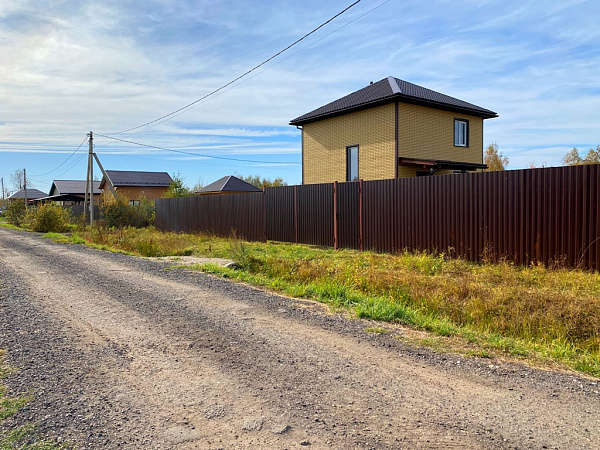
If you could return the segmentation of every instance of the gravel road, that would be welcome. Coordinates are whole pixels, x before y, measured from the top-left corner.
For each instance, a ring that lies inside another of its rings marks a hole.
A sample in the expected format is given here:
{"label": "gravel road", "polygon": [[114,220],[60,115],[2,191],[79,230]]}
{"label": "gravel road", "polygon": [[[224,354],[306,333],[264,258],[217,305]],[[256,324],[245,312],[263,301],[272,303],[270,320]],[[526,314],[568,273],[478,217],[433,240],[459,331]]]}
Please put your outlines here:
{"label": "gravel road", "polygon": [[7,350],[6,361],[19,370],[4,381],[13,393],[33,392],[34,400],[14,417],[3,422],[3,428],[34,422],[40,435],[74,443],[79,448],[193,449],[198,448],[336,448],[405,448],[600,449],[600,388],[595,380],[573,374],[538,370],[492,360],[441,354],[407,345],[397,338],[403,328],[388,326],[392,332],[380,335],[364,331],[374,324],[329,313],[318,303],[282,297],[200,273],[179,269],[165,270],[169,261],[154,261],[77,246],[56,244],[35,234],[0,228],[0,348]]}

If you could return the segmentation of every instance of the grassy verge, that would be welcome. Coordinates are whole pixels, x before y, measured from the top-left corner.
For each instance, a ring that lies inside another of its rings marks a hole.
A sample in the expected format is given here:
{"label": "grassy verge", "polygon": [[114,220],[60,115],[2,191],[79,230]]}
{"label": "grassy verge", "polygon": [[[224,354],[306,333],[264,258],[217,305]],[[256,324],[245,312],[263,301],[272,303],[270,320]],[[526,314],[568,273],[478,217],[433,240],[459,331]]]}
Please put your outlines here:
{"label": "grassy verge", "polygon": [[539,266],[518,267],[508,263],[478,264],[437,255],[404,252],[392,255],[279,243],[250,243],[235,239],[225,239],[202,235],[159,233],[152,229],[127,229],[114,231],[88,229],[61,239],[147,256],[191,255],[195,256],[229,258],[237,262],[241,269],[233,270],[214,265],[196,266],[200,270],[274,290],[291,296],[315,299],[336,308],[348,310],[353,316],[403,324],[429,333],[417,335],[420,342],[445,351],[455,351],[483,357],[507,355],[549,365],[557,364],[600,377],[600,275],[589,272]]}
{"label": "grassy verge", "polygon": [[[66,445],[60,445],[50,441],[42,440],[35,440],[35,427],[31,425],[26,425],[4,432],[0,432],[0,450],[18,449],[27,450],[53,450],[66,449]],[[6,387],[0,384],[0,422],[14,415],[32,400],[31,396],[27,396],[9,397],[6,392]],[[11,369],[4,364],[3,358],[4,352],[0,350],[0,378],[4,378],[11,373]]]}

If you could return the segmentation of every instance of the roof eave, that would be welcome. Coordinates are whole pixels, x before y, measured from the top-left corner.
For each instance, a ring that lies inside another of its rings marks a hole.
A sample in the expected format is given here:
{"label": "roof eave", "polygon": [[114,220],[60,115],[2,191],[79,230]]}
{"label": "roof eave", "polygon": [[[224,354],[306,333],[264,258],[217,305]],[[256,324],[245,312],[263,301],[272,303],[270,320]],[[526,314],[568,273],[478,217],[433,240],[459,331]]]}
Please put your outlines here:
{"label": "roof eave", "polygon": [[464,113],[485,119],[498,117],[498,114],[489,110],[484,111],[480,110],[457,106],[410,97],[400,93],[372,102],[365,103],[349,108],[341,109],[337,111],[316,115],[306,119],[297,118],[288,123],[293,126],[302,125],[309,123],[358,111],[391,103],[399,102],[420,105],[453,112]]}

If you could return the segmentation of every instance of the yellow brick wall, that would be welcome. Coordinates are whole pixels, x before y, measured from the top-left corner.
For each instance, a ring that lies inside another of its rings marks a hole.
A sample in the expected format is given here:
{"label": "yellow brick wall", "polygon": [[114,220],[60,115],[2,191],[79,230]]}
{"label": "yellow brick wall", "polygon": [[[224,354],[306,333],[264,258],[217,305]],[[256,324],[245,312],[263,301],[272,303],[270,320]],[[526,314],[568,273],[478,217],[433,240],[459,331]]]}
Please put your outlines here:
{"label": "yellow brick wall", "polygon": [[[118,194],[122,195],[129,200],[137,200],[141,197],[145,197],[147,200],[152,201],[157,198],[161,198],[166,192],[169,187],[139,187],[119,186],[121,187],[114,187]],[[110,192],[108,186],[106,186],[105,192]]]}
{"label": "yellow brick wall", "polygon": [[[346,146],[359,145],[359,177],[365,180],[387,179],[395,177],[395,105],[392,103],[310,123],[303,125],[303,172],[305,184],[324,183],[346,180]],[[398,103],[398,156],[403,157],[481,163],[483,146],[482,138],[483,118],[410,104]],[[469,120],[469,147],[454,147],[454,118]],[[412,167],[398,166],[398,177],[407,177],[416,176],[417,170],[428,170]],[[451,173],[453,171],[439,171],[435,174]]]}
{"label": "yellow brick wall", "polygon": [[[483,147],[482,136],[483,118],[459,113],[440,110],[411,104],[399,103],[398,152],[399,157],[419,158],[437,160],[444,160],[477,163],[482,163],[482,151]],[[454,147],[454,118],[465,119],[469,121],[469,147]]]}
{"label": "yellow brick wall", "polygon": [[395,115],[394,104],[388,104],[303,125],[303,160],[304,184],[325,183],[346,180],[346,146],[359,145],[359,177],[365,180],[386,179],[395,177],[395,144],[394,140],[395,126]]}

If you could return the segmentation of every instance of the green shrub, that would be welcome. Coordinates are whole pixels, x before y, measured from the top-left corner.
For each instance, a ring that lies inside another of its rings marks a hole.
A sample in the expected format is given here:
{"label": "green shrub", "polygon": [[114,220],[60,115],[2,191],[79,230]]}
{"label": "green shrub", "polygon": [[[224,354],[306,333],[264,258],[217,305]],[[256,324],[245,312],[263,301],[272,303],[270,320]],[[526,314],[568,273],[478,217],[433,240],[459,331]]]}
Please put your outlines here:
{"label": "green shrub", "polygon": [[118,196],[117,199],[110,197],[104,197],[101,204],[101,213],[108,228],[117,228],[130,227],[141,228],[152,225],[155,217],[154,206],[152,202],[148,201],[144,198],[140,198],[136,205],[130,205],[128,199],[122,196]]}
{"label": "green shrub", "polygon": [[6,218],[9,223],[15,226],[20,227],[24,224],[27,213],[26,203],[24,199],[13,199],[8,205],[6,212]]}
{"label": "green shrub", "polygon": [[54,203],[46,203],[29,210],[26,217],[26,223],[27,227],[34,231],[46,233],[51,232],[55,232],[59,233],[67,231],[71,218],[70,211]]}

